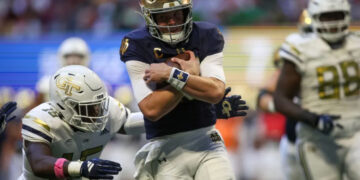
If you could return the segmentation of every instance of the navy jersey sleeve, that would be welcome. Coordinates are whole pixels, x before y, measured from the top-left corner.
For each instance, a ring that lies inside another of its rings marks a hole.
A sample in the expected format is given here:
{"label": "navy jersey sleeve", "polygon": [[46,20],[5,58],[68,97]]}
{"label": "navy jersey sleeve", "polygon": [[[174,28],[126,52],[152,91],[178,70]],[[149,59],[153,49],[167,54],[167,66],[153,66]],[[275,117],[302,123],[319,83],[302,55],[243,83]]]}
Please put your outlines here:
{"label": "navy jersey sleeve", "polygon": [[140,29],[135,31],[131,32],[124,37],[121,43],[121,46],[119,51],[121,60],[124,62],[126,62],[130,60],[136,60],[148,63],[150,62],[146,62],[148,56],[149,58],[148,51],[150,50],[145,49],[144,42],[145,44],[149,41],[146,32],[146,30],[142,29]]}
{"label": "navy jersey sleeve", "polygon": [[218,28],[214,25],[209,23],[203,22],[198,22],[194,25],[199,27],[197,28],[193,28],[199,31],[195,34],[199,34],[201,38],[200,39],[200,44],[201,42],[200,49],[200,59],[203,59],[208,56],[211,55],[222,52],[224,47],[224,39],[222,34]]}
{"label": "navy jersey sleeve", "polygon": [[207,34],[208,34],[207,37],[210,37],[206,39],[208,40],[207,43],[208,46],[207,51],[207,55],[212,55],[223,51],[224,45],[224,39],[222,34],[218,28],[214,26],[214,27],[209,30]]}

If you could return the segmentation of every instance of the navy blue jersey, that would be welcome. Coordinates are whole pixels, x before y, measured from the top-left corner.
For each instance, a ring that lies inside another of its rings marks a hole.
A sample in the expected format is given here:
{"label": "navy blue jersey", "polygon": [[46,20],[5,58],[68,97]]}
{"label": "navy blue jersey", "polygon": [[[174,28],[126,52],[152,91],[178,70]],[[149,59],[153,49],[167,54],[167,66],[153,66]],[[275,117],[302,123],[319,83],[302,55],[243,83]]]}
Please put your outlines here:
{"label": "navy blue jersey", "polygon": [[[137,60],[148,64],[164,62],[168,58],[173,57],[187,50],[193,51],[197,57],[199,57],[200,62],[206,57],[223,51],[224,43],[223,37],[217,27],[211,24],[203,22],[194,22],[192,32],[187,41],[180,43],[175,46],[172,46],[157,39],[151,36],[146,27],[135,30],[127,34],[122,41],[120,52],[121,59],[124,63],[130,60]],[[196,129],[209,126],[215,124],[216,120],[215,107],[211,104],[196,100],[190,101],[184,98],[173,110],[156,122],[152,122],[145,118],[146,135],[147,139]]]}

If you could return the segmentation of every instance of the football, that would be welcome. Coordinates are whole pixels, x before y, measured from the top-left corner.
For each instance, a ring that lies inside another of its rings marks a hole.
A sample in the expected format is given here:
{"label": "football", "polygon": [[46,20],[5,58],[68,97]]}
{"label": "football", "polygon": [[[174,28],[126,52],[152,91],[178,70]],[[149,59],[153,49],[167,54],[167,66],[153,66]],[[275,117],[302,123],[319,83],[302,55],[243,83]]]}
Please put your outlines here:
{"label": "football", "polygon": [[[172,67],[175,67],[181,69],[179,64],[177,63],[172,62],[171,59],[172,58],[168,58],[165,62],[166,64]],[[185,60],[189,60],[190,59],[190,55],[187,53],[181,53],[183,54],[179,54],[176,56],[174,57]]]}

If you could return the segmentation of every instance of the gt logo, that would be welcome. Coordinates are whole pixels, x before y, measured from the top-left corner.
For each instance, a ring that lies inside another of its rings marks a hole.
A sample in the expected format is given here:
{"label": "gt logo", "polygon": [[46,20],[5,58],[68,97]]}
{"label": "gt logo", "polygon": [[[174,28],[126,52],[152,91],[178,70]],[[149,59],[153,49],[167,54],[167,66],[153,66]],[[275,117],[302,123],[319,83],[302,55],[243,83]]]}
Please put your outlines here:
{"label": "gt logo", "polygon": [[152,4],[156,2],[158,0],[147,0],[145,1],[149,4]]}
{"label": "gt logo", "polygon": [[60,89],[64,90],[66,95],[71,96],[72,94],[72,90],[74,89],[78,92],[80,92],[80,86],[79,86],[72,82],[72,78],[70,77],[61,77],[56,80],[56,86]]}

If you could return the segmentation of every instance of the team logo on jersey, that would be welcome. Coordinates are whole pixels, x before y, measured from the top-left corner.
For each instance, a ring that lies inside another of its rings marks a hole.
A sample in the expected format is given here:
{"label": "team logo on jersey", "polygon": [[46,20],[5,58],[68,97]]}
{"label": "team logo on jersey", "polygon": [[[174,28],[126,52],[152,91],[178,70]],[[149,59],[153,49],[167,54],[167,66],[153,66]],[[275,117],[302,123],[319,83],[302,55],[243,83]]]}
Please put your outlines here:
{"label": "team logo on jersey", "polygon": [[56,80],[56,86],[60,89],[64,90],[66,95],[70,96],[72,95],[72,91],[74,90],[78,92],[81,92],[81,90],[80,86],[76,84],[73,82],[71,77],[61,77]]}
{"label": "team logo on jersey", "polygon": [[155,50],[153,50],[155,58],[159,59],[163,57],[163,53],[162,52],[161,53],[162,49],[157,47],[155,48],[153,49]]}
{"label": "team logo on jersey", "polygon": [[129,39],[125,38],[124,40],[123,38],[120,49],[120,54],[123,55],[124,55],[124,54],[127,50],[129,46]]}
{"label": "team logo on jersey", "polygon": [[222,141],[222,139],[218,133],[215,132],[210,134],[210,137],[213,143],[214,142]]}

